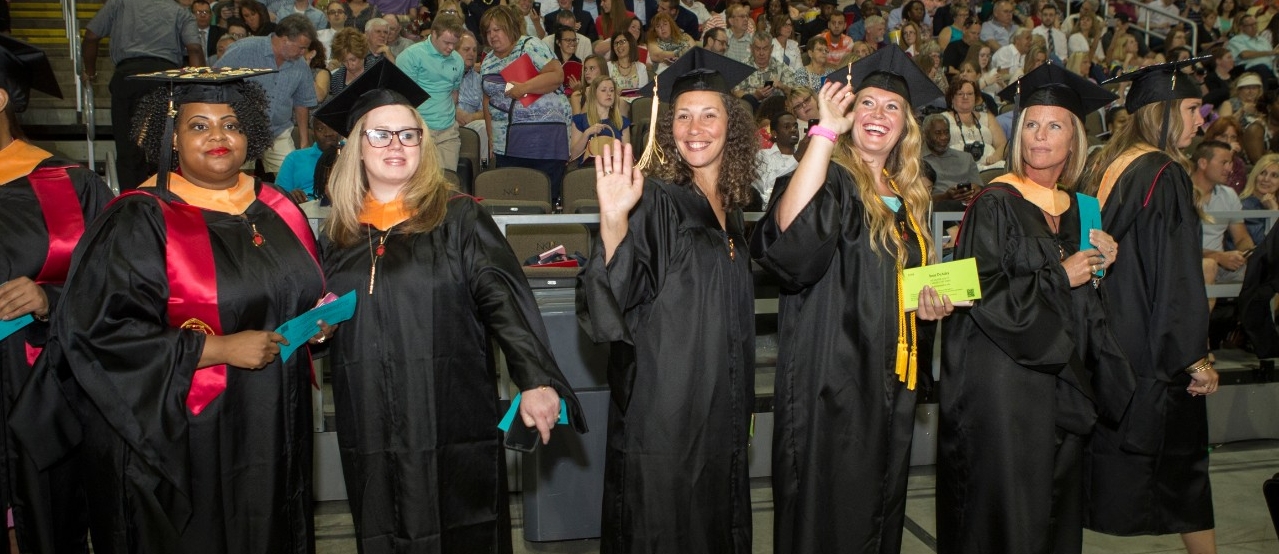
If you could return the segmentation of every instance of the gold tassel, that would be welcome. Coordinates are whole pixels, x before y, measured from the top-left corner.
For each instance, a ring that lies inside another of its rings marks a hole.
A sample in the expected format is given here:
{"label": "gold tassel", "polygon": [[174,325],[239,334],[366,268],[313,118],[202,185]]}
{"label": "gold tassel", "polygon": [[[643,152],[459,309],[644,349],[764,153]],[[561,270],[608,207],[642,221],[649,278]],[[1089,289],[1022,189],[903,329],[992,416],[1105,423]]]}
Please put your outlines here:
{"label": "gold tassel", "polygon": [[[904,287],[904,259],[907,255],[903,247],[896,263],[897,296],[898,302],[898,342],[896,356],[896,372],[898,379],[906,384],[908,390],[914,390],[917,383],[917,342],[916,313],[909,314],[909,348],[907,344],[907,316],[905,312]],[[914,233],[921,253],[921,266],[927,265],[927,250],[921,230],[903,199],[902,209],[906,215],[909,226]],[[888,180],[891,188],[896,195],[901,196],[899,188],[885,169],[883,173]]]}
{"label": "gold tassel", "polygon": [[895,372],[899,380],[905,382],[907,379],[909,368],[908,361],[909,351],[906,343],[903,337],[899,335],[899,339],[896,351],[896,368]]}
{"label": "gold tassel", "polygon": [[665,156],[655,139],[660,101],[658,90],[658,75],[653,77],[653,100],[651,108],[647,141],[644,153],[636,163],[634,168],[646,173],[650,170],[650,166],[655,163],[664,165],[666,161]]}
{"label": "gold tassel", "polygon": [[912,317],[910,325],[912,338],[906,380],[908,390],[914,390],[917,382],[917,343],[915,318],[912,313]]}

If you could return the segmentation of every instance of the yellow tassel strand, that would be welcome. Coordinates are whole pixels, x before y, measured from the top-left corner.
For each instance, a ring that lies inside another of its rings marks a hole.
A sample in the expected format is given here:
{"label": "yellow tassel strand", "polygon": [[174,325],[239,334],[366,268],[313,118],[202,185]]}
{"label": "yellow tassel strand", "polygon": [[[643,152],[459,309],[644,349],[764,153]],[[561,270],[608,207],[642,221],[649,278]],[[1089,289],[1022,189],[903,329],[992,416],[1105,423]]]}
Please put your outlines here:
{"label": "yellow tassel strand", "polygon": [[[896,356],[896,374],[900,381],[905,382],[908,390],[914,390],[917,383],[917,330],[915,312],[909,315],[909,347],[907,339],[907,318],[905,310],[904,287],[904,259],[908,254],[903,250],[899,254],[896,264],[897,295],[898,305],[898,340]],[[902,208],[906,216],[908,224],[914,234],[921,253],[921,266],[927,265],[927,253],[923,235],[918,224],[903,199]],[[883,172],[895,194],[901,197],[900,190],[885,168]]]}
{"label": "yellow tassel strand", "polygon": [[658,90],[658,76],[654,75],[653,80],[653,92],[648,134],[644,152],[640,159],[634,167],[642,172],[647,173],[654,163],[663,165],[667,162],[665,156],[655,139],[658,122],[658,116],[660,101]]}

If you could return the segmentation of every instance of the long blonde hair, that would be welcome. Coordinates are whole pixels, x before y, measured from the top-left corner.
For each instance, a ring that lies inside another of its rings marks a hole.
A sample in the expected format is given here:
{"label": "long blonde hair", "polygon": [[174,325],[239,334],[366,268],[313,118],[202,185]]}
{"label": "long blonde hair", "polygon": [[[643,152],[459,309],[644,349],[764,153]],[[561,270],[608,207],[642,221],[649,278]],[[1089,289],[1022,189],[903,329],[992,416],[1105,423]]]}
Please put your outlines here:
{"label": "long blonde hair", "polygon": [[1262,156],[1254,166],[1248,175],[1246,184],[1239,198],[1243,199],[1256,195],[1257,179],[1260,174],[1271,166],[1279,165],[1279,153],[1269,153]]}
{"label": "long blonde hair", "polygon": [[588,125],[594,125],[601,122],[598,112],[598,103],[596,99],[596,94],[600,86],[605,82],[613,83],[615,87],[614,98],[614,103],[609,109],[608,119],[613,126],[619,129],[623,126],[623,121],[619,106],[621,102],[616,89],[616,82],[606,73],[595,79],[588,87],[585,93],[584,104],[587,117]]}
{"label": "long blonde hair", "polygon": [[[926,251],[921,254],[927,259],[931,251],[932,237],[929,231],[929,210],[931,199],[931,187],[925,178],[922,169],[922,133],[906,98],[902,103],[905,127],[897,144],[890,153],[884,167],[898,187],[898,191],[910,213],[920,228]],[[859,154],[850,133],[840,134],[832,160],[849,171],[864,206],[864,220],[870,229],[871,248],[878,253],[881,248],[895,253],[898,259],[904,260],[906,256],[906,244],[899,233],[893,232],[896,225],[896,215],[885,203],[879,200],[880,195],[875,185],[878,181],[878,176],[872,174],[869,167]],[[857,105],[863,92],[859,91],[853,105]]]}
{"label": "long blonde hair", "polygon": [[[350,247],[361,238],[361,225],[359,220],[369,188],[362,152],[367,114],[355,124],[342,149],[332,170],[327,187],[332,206],[330,217],[325,221],[324,232],[338,247]],[[404,206],[414,214],[398,227],[405,233],[424,233],[435,229],[444,219],[447,203],[456,191],[452,183],[445,178],[439,164],[435,146],[425,123],[414,107],[395,103],[409,111],[423,133],[419,148],[420,160],[416,171],[409,179],[402,192]]]}
{"label": "long blonde hair", "polygon": [[[1110,140],[1097,155],[1084,177],[1083,193],[1095,196],[1100,187],[1101,180],[1107,168],[1122,154],[1133,147],[1143,143],[1156,149],[1161,142],[1167,146],[1162,151],[1185,169],[1188,173],[1192,173],[1190,162],[1176,145],[1183,130],[1183,122],[1180,114],[1181,98],[1148,104],[1137,109],[1127,124],[1116,130]],[[1166,129],[1164,125],[1165,118],[1165,110],[1169,110]]]}
{"label": "long blonde hair", "polygon": [[[1068,112],[1072,123],[1074,136],[1064,169],[1058,180],[1064,190],[1073,191],[1079,188],[1079,180],[1085,168],[1088,148],[1087,135],[1082,121],[1073,112]],[[1010,152],[1011,173],[1022,179],[1027,179],[1022,152],[1022,138],[1024,125],[1020,123],[1023,119],[1019,116],[1018,123],[1012,130],[1012,139],[1009,146]]]}

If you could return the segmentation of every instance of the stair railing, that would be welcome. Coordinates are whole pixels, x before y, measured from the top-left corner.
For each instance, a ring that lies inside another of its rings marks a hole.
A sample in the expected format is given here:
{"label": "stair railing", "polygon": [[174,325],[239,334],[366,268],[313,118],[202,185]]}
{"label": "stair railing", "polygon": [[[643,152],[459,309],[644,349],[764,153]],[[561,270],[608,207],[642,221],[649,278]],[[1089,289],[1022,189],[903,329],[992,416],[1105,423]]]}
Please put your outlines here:
{"label": "stair railing", "polygon": [[62,0],[61,5],[64,16],[65,31],[68,41],[69,55],[73,68],[76,97],[76,111],[84,123],[86,131],[87,165],[90,170],[95,170],[96,161],[94,140],[96,136],[96,121],[95,117],[93,83],[85,81],[80,38],[77,0]]}

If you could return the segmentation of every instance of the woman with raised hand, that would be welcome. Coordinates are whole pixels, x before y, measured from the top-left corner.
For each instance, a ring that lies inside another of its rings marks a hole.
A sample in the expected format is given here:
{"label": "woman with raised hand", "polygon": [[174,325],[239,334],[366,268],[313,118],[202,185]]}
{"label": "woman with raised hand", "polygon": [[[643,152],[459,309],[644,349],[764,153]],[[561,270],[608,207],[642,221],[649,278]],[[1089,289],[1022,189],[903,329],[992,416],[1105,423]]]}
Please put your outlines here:
{"label": "woman with raised hand", "polygon": [[931,251],[927,222],[931,186],[922,172],[922,136],[911,107],[924,105],[942,94],[899,47],[890,45],[830,77],[818,95],[820,122],[808,130],[809,146],[792,177],[778,179],[770,206],[752,235],[752,257],[782,281],[778,318],[780,330],[775,399],[775,430],[773,438],[774,552],[803,553],[852,548],[860,552],[893,553],[900,552],[905,508],[907,475],[916,401],[917,372],[930,370],[917,367],[916,319],[937,320],[953,311],[953,304],[928,286],[918,294],[919,311],[907,313],[902,289],[903,269],[925,265]]}
{"label": "woman with raised hand", "polygon": [[753,72],[753,68],[696,47],[663,72],[657,97],[671,107],[653,122],[642,169],[632,167],[630,145],[614,142],[595,163],[600,210],[600,239],[578,281],[577,298],[579,323],[595,342],[611,342],[609,436],[606,451],[601,553],[750,553],[752,540],[747,448],[754,401],[754,324],[753,287],[741,208],[750,201],[757,147],[752,116],[730,91]]}

